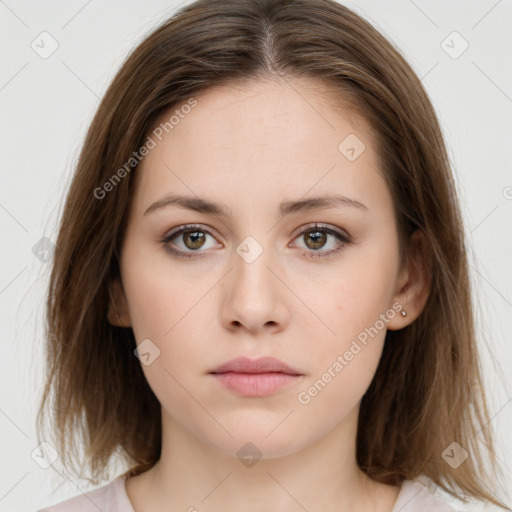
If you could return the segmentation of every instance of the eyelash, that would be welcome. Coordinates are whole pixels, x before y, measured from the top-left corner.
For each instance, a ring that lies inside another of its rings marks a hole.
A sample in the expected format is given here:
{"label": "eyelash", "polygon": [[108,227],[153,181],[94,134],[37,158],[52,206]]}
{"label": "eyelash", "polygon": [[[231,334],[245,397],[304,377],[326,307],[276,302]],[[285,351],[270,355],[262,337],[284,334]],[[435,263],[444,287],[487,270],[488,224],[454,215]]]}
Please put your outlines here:
{"label": "eyelash", "polygon": [[[350,237],[324,225],[316,223],[302,229],[294,238],[294,240],[308,232],[320,231],[335,236],[341,245],[334,249],[326,251],[317,251],[311,250],[302,252],[304,256],[315,259],[327,258],[342,250],[346,245],[351,243]],[[188,259],[193,258],[200,258],[204,256],[198,256],[194,253],[207,252],[205,251],[184,251],[172,248],[169,243],[172,239],[187,232],[193,232],[198,231],[206,233],[213,237],[213,233],[199,225],[191,224],[187,224],[167,232],[160,241],[168,251],[178,258]]]}

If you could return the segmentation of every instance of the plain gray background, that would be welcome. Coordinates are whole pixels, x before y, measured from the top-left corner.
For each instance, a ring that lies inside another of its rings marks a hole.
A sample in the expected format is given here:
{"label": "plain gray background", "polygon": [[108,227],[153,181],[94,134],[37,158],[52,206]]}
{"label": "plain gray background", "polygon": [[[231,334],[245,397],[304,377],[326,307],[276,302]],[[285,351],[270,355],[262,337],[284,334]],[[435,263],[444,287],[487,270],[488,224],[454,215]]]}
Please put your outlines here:
{"label": "plain gray background", "polygon": [[[47,2],[0,0],[0,112],[0,226],[2,237],[0,275],[1,354],[0,361],[0,511],[31,511],[90,489],[82,481],[64,481],[51,469],[42,469],[30,456],[36,448],[35,415],[43,379],[41,356],[44,293],[50,267],[43,237],[56,241],[56,223],[85,131],[104,91],[126,55],[149,32],[185,2],[163,1],[80,0]],[[511,485],[512,428],[512,227],[512,67],[512,4],[510,0],[450,1],[393,0],[384,2],[367,0],[342,2],[370,21],[400,48],[424,84],[440,118],[461,197],[467,232],[481,343],[482,364],[489,394],[492,423],[498,434],[498,455],[508,472],[508,481]],[[51,55],[41,55],[42,37],[47,52],[53,43],[59,45]]]}

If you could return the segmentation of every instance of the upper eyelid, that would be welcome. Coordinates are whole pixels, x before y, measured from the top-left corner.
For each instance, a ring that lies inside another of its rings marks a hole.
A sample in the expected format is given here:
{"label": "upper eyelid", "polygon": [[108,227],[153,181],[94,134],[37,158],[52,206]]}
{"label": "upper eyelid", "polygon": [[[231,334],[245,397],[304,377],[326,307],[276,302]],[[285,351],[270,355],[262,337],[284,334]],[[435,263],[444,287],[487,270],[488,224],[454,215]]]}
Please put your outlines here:
{"label": "upper eyelid", "polygon": [[195,229],[204,231],[210,233],[208,234],[219,233],[215,229],[210,226],[202,224],[181,224],[183,225],[176,226],[166,231],[163,237],[172,236],[170,235],[181,233],[185,231]]}
{"label": "upper eyelid", "polygon": [[341,228],[320,222],[315,222],[308,225],[302,226],[293,231],[292,235],[299,235],[309,230],[314,229],[329,231],[333,233],[337,234],[346,238],[351,238],[350,234],[345,230]]}

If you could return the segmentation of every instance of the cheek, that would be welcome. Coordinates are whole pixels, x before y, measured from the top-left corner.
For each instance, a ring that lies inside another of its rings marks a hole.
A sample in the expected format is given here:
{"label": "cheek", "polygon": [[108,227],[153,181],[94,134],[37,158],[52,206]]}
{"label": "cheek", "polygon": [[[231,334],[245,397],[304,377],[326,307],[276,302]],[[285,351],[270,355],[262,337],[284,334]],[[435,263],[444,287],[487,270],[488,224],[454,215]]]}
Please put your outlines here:
{"label": "cheek", "polygon": [[[147,339],[151,340],[161,353],[155,363],[171,373],[184,375],[192,361],[198,367],[197,361],[204,360],[205,337],[208,332],[208,320],[204,309],[213,306],[208,302],[212,299],[207,293],[212,284],[207,280],[198,278],[197,273],[186,274],[163,252],[128,246],[126,253],[123,281],[128,299],[128,304],[133,331],[138,344]],[[202,366],[207,367],[205,363],[198,368],[203,371]]]}
{"label": "cheek", "polygon": [[129,308],[132,325],[137,341],[146,338],[162,341],[167,338],[166,333],[173,328],[177,321],[177,316],[181,311],[183,303],[178,300],[178,294],[172,290],[174,285],[165,275],[151,274],[141,272],[134,275],[131,283],[126,286],[129,298]]}
{"label": "cheek", "polygon": [[[331,281],[338,284],[331,286],[328,293],[334,300],[336,317],[344,332],[353,336],[365,328],[373,325],[390,306],[390,302],[395,292],[395,285],[398,261],[398,251],[393,231],[386,236],[383,231],[380,237],[369,240],[360,247],[347,254],[347,258],[342,263],[337,274]],[[329,307],[329,301],[325,301],[323,307]]]}
{"label": "cheek", "polygon": [[322,329],[326,334],[316,340],[314,351],[310,351],[316,372],[310,379],[317,382],[322,396],[338,400],[342,397],[350,396],[359,399],[369,385],[378,366],[385,339],[387,322],[397,313],[389,306],[394,292],[394,280],[398,255],[393,244],[384,244],[385,237],[372,245],[368,244],[360,250],[351,252],[340,264],[335,273],[325,283],[324,292],[316,298],[311,294],[311,303],[332,332]]}
{"label": "cheek", "polygon": [[349,412],[356,406],[370,385],[379,363],[386,335],[386,325],[379,316],[386,311],[385,299],[385,287],[377,288],[374,282],[362,273],[360,279],[353,276],[342,285],[332,289],[330,296],[332,302],[327,301],[321,305],[320,309],[330,321],[329,327],[336,333],[316,340],[314,351],[309,348],[311,372],[301,388],[296,398],[301,411],[305,429],[312,428],[311,417],[321,421],[324,429],[332,428],[345,418]]}
{"label": "cheek", "polygon": [[171,337],[173,332],[182,321],[186,319],[187,311],[191,309],[199,294],[194,288],[194,284],[179,274],[179,268],[165,251],[155,243],[145,242],[137,243],[135,235],[127,238],[126,245],[123,249],[122,267],[123,279],[132,326],[137,343],[146,338],[154,339],[157,344],[165,343]]}
{"label": "cheek", "polygon": [[129,298],[129,307],[133,330],[137,344],[147,348],[146,353],[150,353],[148,365],[141,356],[141,366],[148,384],[164,408],[184,423],[191,420],[191,425],[204,420],[200,411],[191,406],[191,397],[186,390],[195,388],[190,381],[192,373],[198,374],[210,367],[204,360],[204,352],[206,326],[202,324],[200,312],[204,302],[198,300],[204,295],[206,290],[200,292],[174,271],[153,265],[137,265],[134,257],[133,263],[126,275],[125,289]]}

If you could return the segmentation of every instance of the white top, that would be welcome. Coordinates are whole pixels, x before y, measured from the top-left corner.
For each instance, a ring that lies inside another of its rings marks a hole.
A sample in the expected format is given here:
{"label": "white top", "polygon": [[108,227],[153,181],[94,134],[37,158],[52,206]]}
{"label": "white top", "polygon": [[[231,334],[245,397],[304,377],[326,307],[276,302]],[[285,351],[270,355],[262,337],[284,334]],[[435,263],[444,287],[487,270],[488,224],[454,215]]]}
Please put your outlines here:
{"label": "white top", "polygon": [[[100,511],[105,512],[135,512],[126,492],[125,481],[127,474],[121,474],[108,484],[81,495],[70,498],[57,504],[35,511],[38,512],[96,512]],[[420,482],[412,480],[405,480],[401,486],[397,500],[391,512],[454,512],[454,509],[434,496],[427,487]]]}

